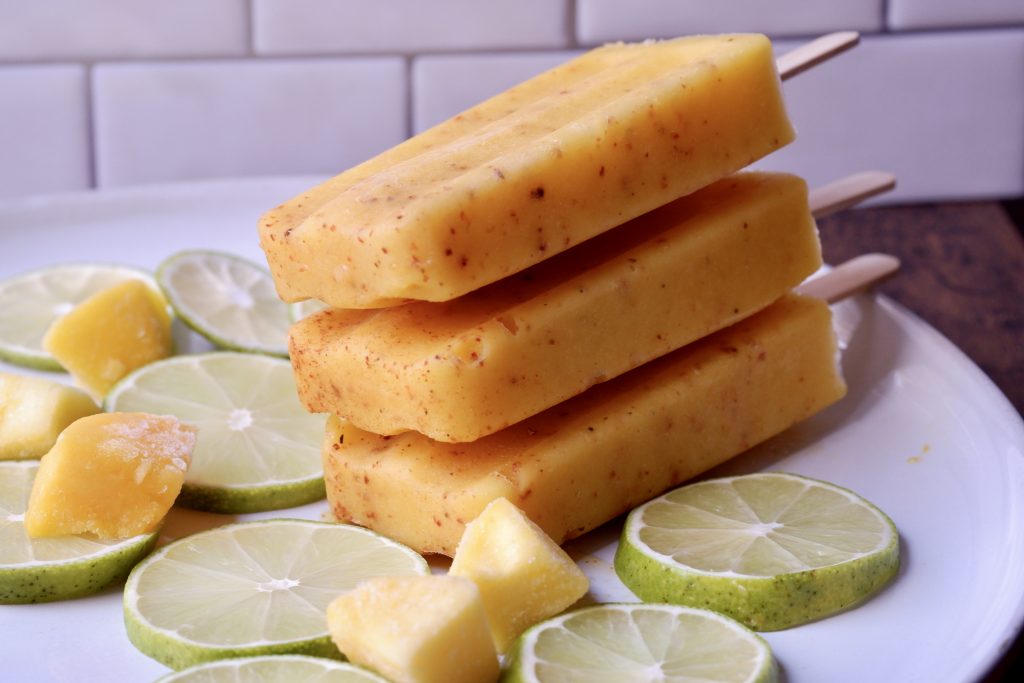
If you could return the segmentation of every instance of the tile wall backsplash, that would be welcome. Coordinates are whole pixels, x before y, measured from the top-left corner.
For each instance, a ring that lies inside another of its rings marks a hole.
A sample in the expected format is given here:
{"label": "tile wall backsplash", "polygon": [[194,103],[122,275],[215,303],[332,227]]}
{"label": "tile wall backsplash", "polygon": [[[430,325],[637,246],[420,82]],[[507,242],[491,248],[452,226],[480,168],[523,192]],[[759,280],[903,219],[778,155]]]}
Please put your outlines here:
{"label": "tile wall backsplash", "polygon": [[800,139],[762,165],[802,173],[814,185],[869,167],[896,171],[900,185],[887,202],[1024,196],[1024,3],[1019,0],[773,0],[357,0],[0,0],[0,156],[0,197],[211,177],[336,173],[510,85],[605,41],[668,37],[695,32],[760,31],[775,37],[780,52],[828,30],[857,29],[865,36],[859,48],[786,83],[785,90]]}
{"label": "tile wall backsplash", "polygon": [[406,138],[406,70],[404,59],[388,56],[345,59],[241,60],[101,64],[94,67],[92,83],[97,184],[105,186],[187,179],[197,177],[296,174],[353,165]]}

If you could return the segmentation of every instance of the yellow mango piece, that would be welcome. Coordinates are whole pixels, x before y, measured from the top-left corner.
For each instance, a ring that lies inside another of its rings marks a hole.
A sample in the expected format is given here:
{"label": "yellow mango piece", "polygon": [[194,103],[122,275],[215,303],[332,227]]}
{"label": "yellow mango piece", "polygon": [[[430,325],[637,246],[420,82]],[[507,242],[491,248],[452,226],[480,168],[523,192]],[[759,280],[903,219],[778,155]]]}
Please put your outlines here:
{"label": "yellow mango piece", "polygon": [[406,299],[446,301],[510,275],[744,167],[793,140],[794,134],[786,114],[770,43],[763,35],[741,35],[686,37],[668,41],[603,47],[488,101],[359,166],[267,213],[260,221],[260,240],[281,298],[289,302],[313,297],[337,308],[375,308]]}
{"label": "yellow mango piece", "polygon": [[53,448],[42,458],[32,489],[24,520],[29,537],[56,536],[89,533],[101,538],[118,539],[154,531],[158,527],[180,491],[196,439],[197,428],[182,423],[175,417],[142,413],[102,413],[78,419],[62,432]]}
{"label": "yellow mango piece", "polygon": [[493,499],[507,498],[558,543],[574,538],[774,435],[841,398],[846,389],[836,364],[837,350],[828,306],[819,300],[789,295],[753,316],[488,437],[466,444],[443,444],[413,432],[387,437],[365,432],[335,417],[329,419],[322,453],[328,496],[335,517],[366,526],[423,552],[453,554],[467,522],[476,518]]}
{"label": "yellow mango piece", "polygon": [[595,383],[609,379],[761,310],[815,272],[822,263],[817,230],[808,205],[806,182],[787,174],[740,173],[658,209],[509,278],[446,303],[419,302],[380,310],[327,310],[303,319],[290,330],[290,348],[300,399],[311,412],[332,413],[369,432],[388,435],[412,429],[442,442],[468,442],[495,432],[583,392]]}
{"label": "yellow mango piece", "polygon": [[99,400],[122,378],[133,370],[156,360],[169,356],[172,351],[171,321],[164,298],[140,280],[127,280],[95,294],[55,321],[44,336],[43,345],[74,378],[76,382]]}
{"label": "yellow mango piece", "polygon": [[41,458],[52,447],[61,431],[78,418],[97,413],[100,409],[94,401],[83,391],[45,379],[0,372],[0,460]]}
{"label": "yellow mango piece", "polygon": [[429,575],[381,577],[370,579],[332,601],[327,608],[327,623],[332,640],[350,661],[374,670],[395,683],[491,683],[497,680],[499,669],[498,659],[491,639],[479,590],[471,580],[452,576]]}
{"label": "yellow mango piece", "polygon": [[586,593],[589,587],[589,581],[572,558],[522,512],[505,498],[499,498],[488,504],[477,518],[468,524],[455,552],[449,574],[471,579],[479,588],[496,648],[504,653],[520,634],[529,627],[568,608]]}

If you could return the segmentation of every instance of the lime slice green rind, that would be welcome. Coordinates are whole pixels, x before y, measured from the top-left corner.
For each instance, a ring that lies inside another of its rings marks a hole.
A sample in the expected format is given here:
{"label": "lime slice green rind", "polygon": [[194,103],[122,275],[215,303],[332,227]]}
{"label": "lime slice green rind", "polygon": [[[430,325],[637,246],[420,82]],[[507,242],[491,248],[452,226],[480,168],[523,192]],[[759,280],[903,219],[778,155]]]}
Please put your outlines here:
{"label": "lime slice green rind", "polygon": [[269,655],[265,656],[227,659],[201,664],[161,677],[156,683],[241,683],[248,681],[263,683],[295,683],[305,681],[315,681],[319,683],[388,683],[385,679],[367,670],[345,662],[301,655]]}
{"label": "lime slice green rind", "polygon": [[[57,564],[44,563],[11,567],[0,565],[0,604],[24,604],[60,601],[92,595],[124,580],[133,566],[151,551],[157,540],[157,534],[148,534],[143,538],[137,537],[98,549],[93,555],[83,555],[80,561]],[[102,545],[97,540],[88,542]]]}
{"label": "lime slice green rind", "polygon": [[[900,567],[899,536],[894,523],[875,506],[848,490],[831,484],[786,473],[762,473],[704,481],[672,491],[639,507],[628,515],[613,563],[624,584],[645,602],[662,602],[715,610],[759,631],[776,631],[814,621],[860,605],[878,593],[897,576]],[[790,502],[785,509],[754,509],[713,492],[710,487],[746,487],[752,477],[772,479],[771,486],[808,486],[809,495],[834,499],[830,501],[800,499]],[[774,518],[784,521],[754,540],[744,530],[747,524],[769,523]],[[814,509],[843,498],[852,503],[818,518]],[[717,506],[714,513],[708,511],[711,503]]]}
{"label": "lime slice green rind", "polygon": [[124,579],[135,564],[149,553],[155,545],[158,534],[152,533],[121,540],[104,541],[83,536],[70,536],[31,540],[25,533],[22,521],[38,462],[0,462],[0,604],[22,604],[58,601],[90,595]]}
{"label": "lime slice green rind", "polygon": [[42,348],[42,338],[55,319],[97,292],[130,278],[141,279],[158,292],[160,288],[151,274],[143,269],[125,265],[100,263],[71,263],[30,270],[0,281],[0,310],[4,311],[0,319],[0,359],[15,364],[40,370],[63,371],[54,357]]}
{"label": "lime slice green rind", "polygon": [[683,606],[663,604],[618,604],[612,603],[578,609],[540,623],[522,634],[507,658],[501,679],[505,683],[624,683],[645,680],[673,683],[711,682],[728,683],[777,683],[779,670],[769,646],[760,636],[738,623],[716,612]]}
{"label": "lime slice green rind", "polygon": [[264,644],[248,647],[205,647],[201,649],[181,650],[177,639],[159,631],[148,629],[146,624],[140,620],[135,612],[125,610],[125,626],[129,640],[138,650],[172,669],[178,670],[204,663],[231,658],[246,657],[257,655],[303,655],[309,657],[343,659],[341,654],[328,636],[271,644]]}
{"label": "lime slice green rind", "polygon": [[252,262],[233,254],[201,250],[190,250],[176,253],[160,264],[156,272],[156,279],[175,312],[191,329],[222,349],[282,357],[287,357],[287,334],[291,321],[288,306],[278,298],[269,271]]}
{"label": "lime slice green rind", "polygon": [[280,510],[300,506],[323,499],[326,495],[326,486],[322,475],[313,478],[287,484],[276,484],[260,487],[209,487],[201,485],[185,483],[174,504],[192,509],[223,514],[236,514]]}
{"label": "lime slice green rind", "polygon": [[197,427],[199,434],[178,504],[196,509],[229,514],[275,510],[313,502],[325,496],[320,450],[326,416],[308,413],[298,400],[292,369],[287,360],[259,355],[225,351],[170,358],[152,363],[128,375],[109,392],[104,404],[105,410],[169,414]]}
{"label": "lime slice green rind", "polygon": [[326,609],[331,600],[369,577],[384,574],[425,574],[430,571],[423,557],[402,545],[360,527],[293,519],[280,519],[232,524],[188,536],[157,550],[133,570],[124,587],[124,617],[129,640],[143,653],[175,670],[218,659],[276,654],[293,654],[342,659],[327,632]]}

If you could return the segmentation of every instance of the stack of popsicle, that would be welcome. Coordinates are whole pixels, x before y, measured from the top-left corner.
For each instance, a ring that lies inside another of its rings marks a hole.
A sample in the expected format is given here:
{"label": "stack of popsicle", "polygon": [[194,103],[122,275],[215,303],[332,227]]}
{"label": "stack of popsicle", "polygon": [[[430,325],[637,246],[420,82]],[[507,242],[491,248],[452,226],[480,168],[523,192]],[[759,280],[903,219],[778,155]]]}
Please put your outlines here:
{"label": "stack of popsicle", "polygon": [[735,172],[793,139],[769,42],[760,35],[730,35],[601,47],[507,91],[270,211],[260,222],[261,241],[282,299],[317,298],[332,306],[295,324],[289,344],[301,399],[311,411],[332,413],[323,448],[329,502],[337,517],[373,528],[423,551],[452,554],[465,524],[496,497],[508,497],[558,542],[577,536],[807,417],[844,395],[828,308],[822,301],[787,293],[821,265],[820,248],[804,182],[793,175]]}

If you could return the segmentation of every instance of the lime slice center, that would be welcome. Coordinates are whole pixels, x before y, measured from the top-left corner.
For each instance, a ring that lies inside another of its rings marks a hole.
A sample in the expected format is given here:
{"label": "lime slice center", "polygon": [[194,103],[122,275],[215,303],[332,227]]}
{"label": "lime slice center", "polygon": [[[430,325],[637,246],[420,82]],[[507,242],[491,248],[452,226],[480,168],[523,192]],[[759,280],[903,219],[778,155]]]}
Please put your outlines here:
{"label": "lime slice center", "polygon": [[779,528],[783,526],[777,522],[762,522],[751,526],[750,531],[751,535],[761,537],[766,537]]}
{"label": "lime slice center", "polygon": [[253,419],[251,411],[245,408],[236,408],[231,411],[228,416],[227,421],[228,428],[233,431],[243,431],[253,423]]}
{"label": "lime slice center", "polygon": [[257,585],[256,590],[263,592],[271,592],[291,589],[300,585],[300,581],[289,578],[275,578]]}
{"label": "lime slice center", "polygon": [[247,310],[251,310],[254,306],[255,302],[252,296],[246,291],[239,288],[235,288],[230,292],[230,297],[235,306]]}

